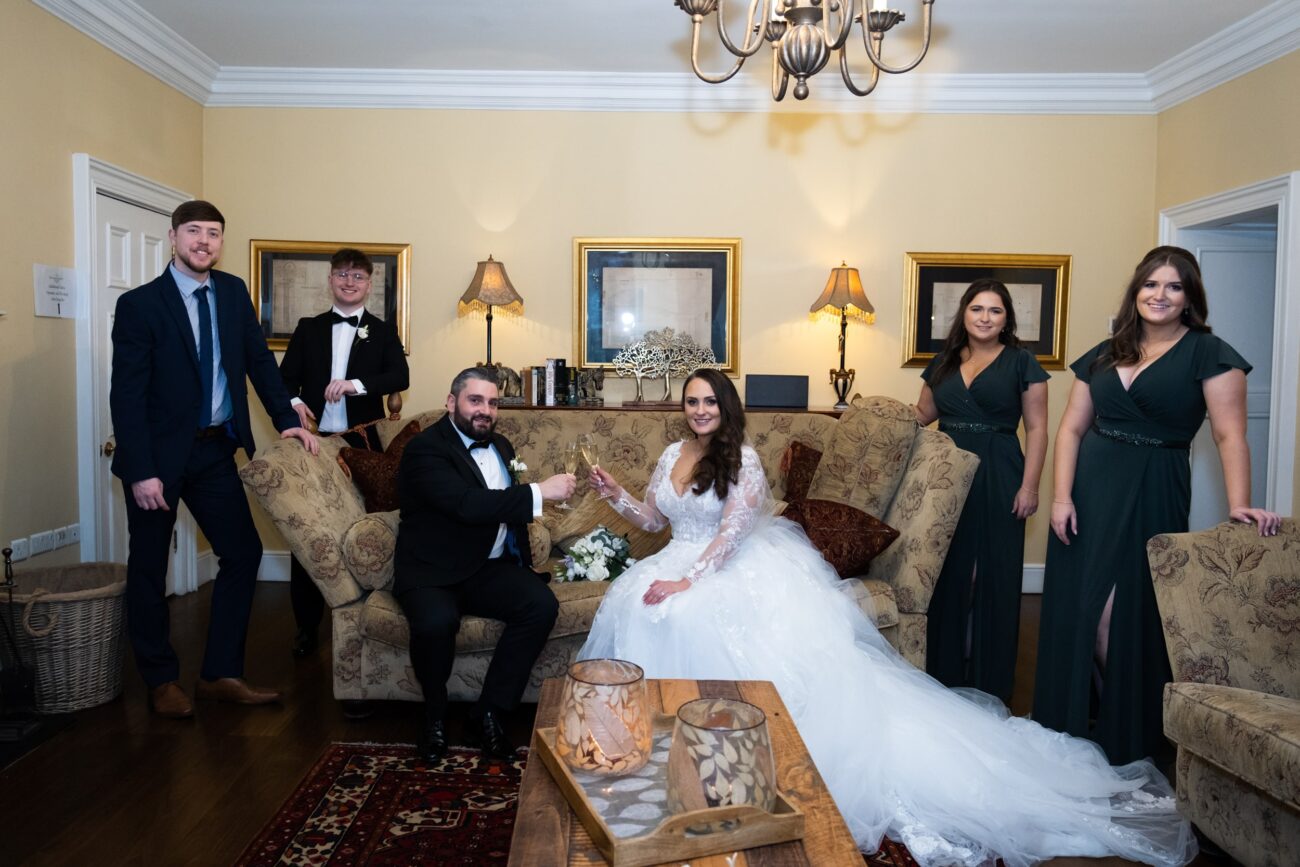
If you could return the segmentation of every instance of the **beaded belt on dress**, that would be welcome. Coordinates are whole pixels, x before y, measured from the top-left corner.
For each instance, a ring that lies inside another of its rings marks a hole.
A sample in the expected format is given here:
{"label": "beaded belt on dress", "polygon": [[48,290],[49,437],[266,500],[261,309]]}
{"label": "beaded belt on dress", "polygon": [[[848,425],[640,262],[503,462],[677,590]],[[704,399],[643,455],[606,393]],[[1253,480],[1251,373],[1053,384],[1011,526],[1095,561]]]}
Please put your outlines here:
{"label": "beaded belt on dress", "polygon": [[942,432],[980,433],[989,433],[1016,434],[1016,428],[1003,425],[958,421],[941,421],[938,429]]}
{"label": "beaded belt on dress", "polygon": [[1099,435],[1112,440],[1136,446],[1186,450],[1190,448],[1190,441],[1172,441],[1130,432],[1104,428],[1094,423],[1091,430]]}

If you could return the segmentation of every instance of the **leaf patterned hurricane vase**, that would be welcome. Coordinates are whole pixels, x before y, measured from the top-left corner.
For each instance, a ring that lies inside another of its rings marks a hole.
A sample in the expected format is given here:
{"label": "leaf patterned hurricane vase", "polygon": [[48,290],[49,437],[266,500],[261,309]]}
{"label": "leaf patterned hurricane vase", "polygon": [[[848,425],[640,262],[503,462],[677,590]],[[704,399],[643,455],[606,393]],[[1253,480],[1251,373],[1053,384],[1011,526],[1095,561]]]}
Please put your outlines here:
{"label": "leaf patterned hurricane vase", "polygon": [[572,769],[595,774],[616,775],[632,773],[645,766],[650,756],[652,723],[643,669],[633,663],[614,659],[592,659],[571,664],[566,678],[557,729],[556,750],[562,760]]}
{"label": "leaf patterned hurricane vase", "polygon": [[[668,807],[675,814],[717,807],[752,805],[766,811],[774,809],[776,796],[774,762],[765,715],[757,706],[738,700],[705,698],[685,703],[678,709],[668,762]],[[692,833],[703,833],[731,830],[740,821],[733,819],[689,826]]]}

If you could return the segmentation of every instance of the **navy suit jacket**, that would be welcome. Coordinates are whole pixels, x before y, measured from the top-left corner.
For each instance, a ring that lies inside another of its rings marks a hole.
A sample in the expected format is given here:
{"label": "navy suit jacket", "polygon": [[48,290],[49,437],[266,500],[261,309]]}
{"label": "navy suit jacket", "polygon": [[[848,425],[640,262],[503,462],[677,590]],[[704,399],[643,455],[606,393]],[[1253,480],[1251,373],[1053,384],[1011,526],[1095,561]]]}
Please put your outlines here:
{"label": "navy suit jacket", "polygon": [[[349,355],[345,379],[360,379],[367,394],[345,396],[349,426],[372,422],[386,416],[382,402],[384,395],[405,390],[409,387],[409,369],[403,348],[394,326],[364,310],[359,325],[369,328],[367,339],[355,339]],[[317,316],[300,319],[280,364],[280,372],[291,397],[299,397],[319,420],[323,415],[325,404],[324,391],[331,379],[333,348],[333,323],[330,310]]]}
{"label": "navy suit jacket", "polygon": [[[128,484],[157,477],[167,486],[180,478],[194,442],[203,399],[194,334],[180,292],[168,268],[157,278],[120,296],[112,328],[113,362],[109,402],[116,443],[112,472]],[[250,379],[277,431],[300,426],[274,359],[268,347],[243,280],[213,269],[209,279],[215,301],[222,364],[230,392],[234,435],[251,458],[255,449],[248,410],[247,383]]]}

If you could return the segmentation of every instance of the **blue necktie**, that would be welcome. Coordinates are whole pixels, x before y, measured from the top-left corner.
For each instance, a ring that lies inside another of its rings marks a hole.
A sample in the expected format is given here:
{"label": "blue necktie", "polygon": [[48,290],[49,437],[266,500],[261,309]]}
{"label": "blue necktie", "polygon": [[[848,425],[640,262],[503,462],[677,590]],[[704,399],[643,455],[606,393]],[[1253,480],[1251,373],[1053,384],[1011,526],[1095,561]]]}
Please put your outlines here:
{"label": "blue necktie", "polygon": [[202,402],[199,420],[199,428],[211,427],[212,415],[213,368],[213,347],[210,306],[208,299],[208,287],[204,285],[196,289],[195,294],[198,304],[199,334],[199,357],[200,379],[202,391]]}

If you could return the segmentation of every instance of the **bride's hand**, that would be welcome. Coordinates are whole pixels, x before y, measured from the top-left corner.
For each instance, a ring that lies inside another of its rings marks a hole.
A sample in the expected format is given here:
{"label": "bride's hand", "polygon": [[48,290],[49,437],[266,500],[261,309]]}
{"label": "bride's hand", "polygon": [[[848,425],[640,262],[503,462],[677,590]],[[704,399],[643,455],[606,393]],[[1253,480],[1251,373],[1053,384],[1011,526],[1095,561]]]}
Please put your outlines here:
{"label": "bride's hand", "polygon": [[596,490],[601,498],[610,499],[617,499],[623,492],[622,488],[609,473],[599,467],[591,467],[588,480],[590,486]]}
{"label": "bride's hand", "polygon": [[684,578],[676,581],[655,580],[643,596],[643,602],[648,605],[656,605],[662,602],[671,595],[690,589],[691,583],[688,579]]}

